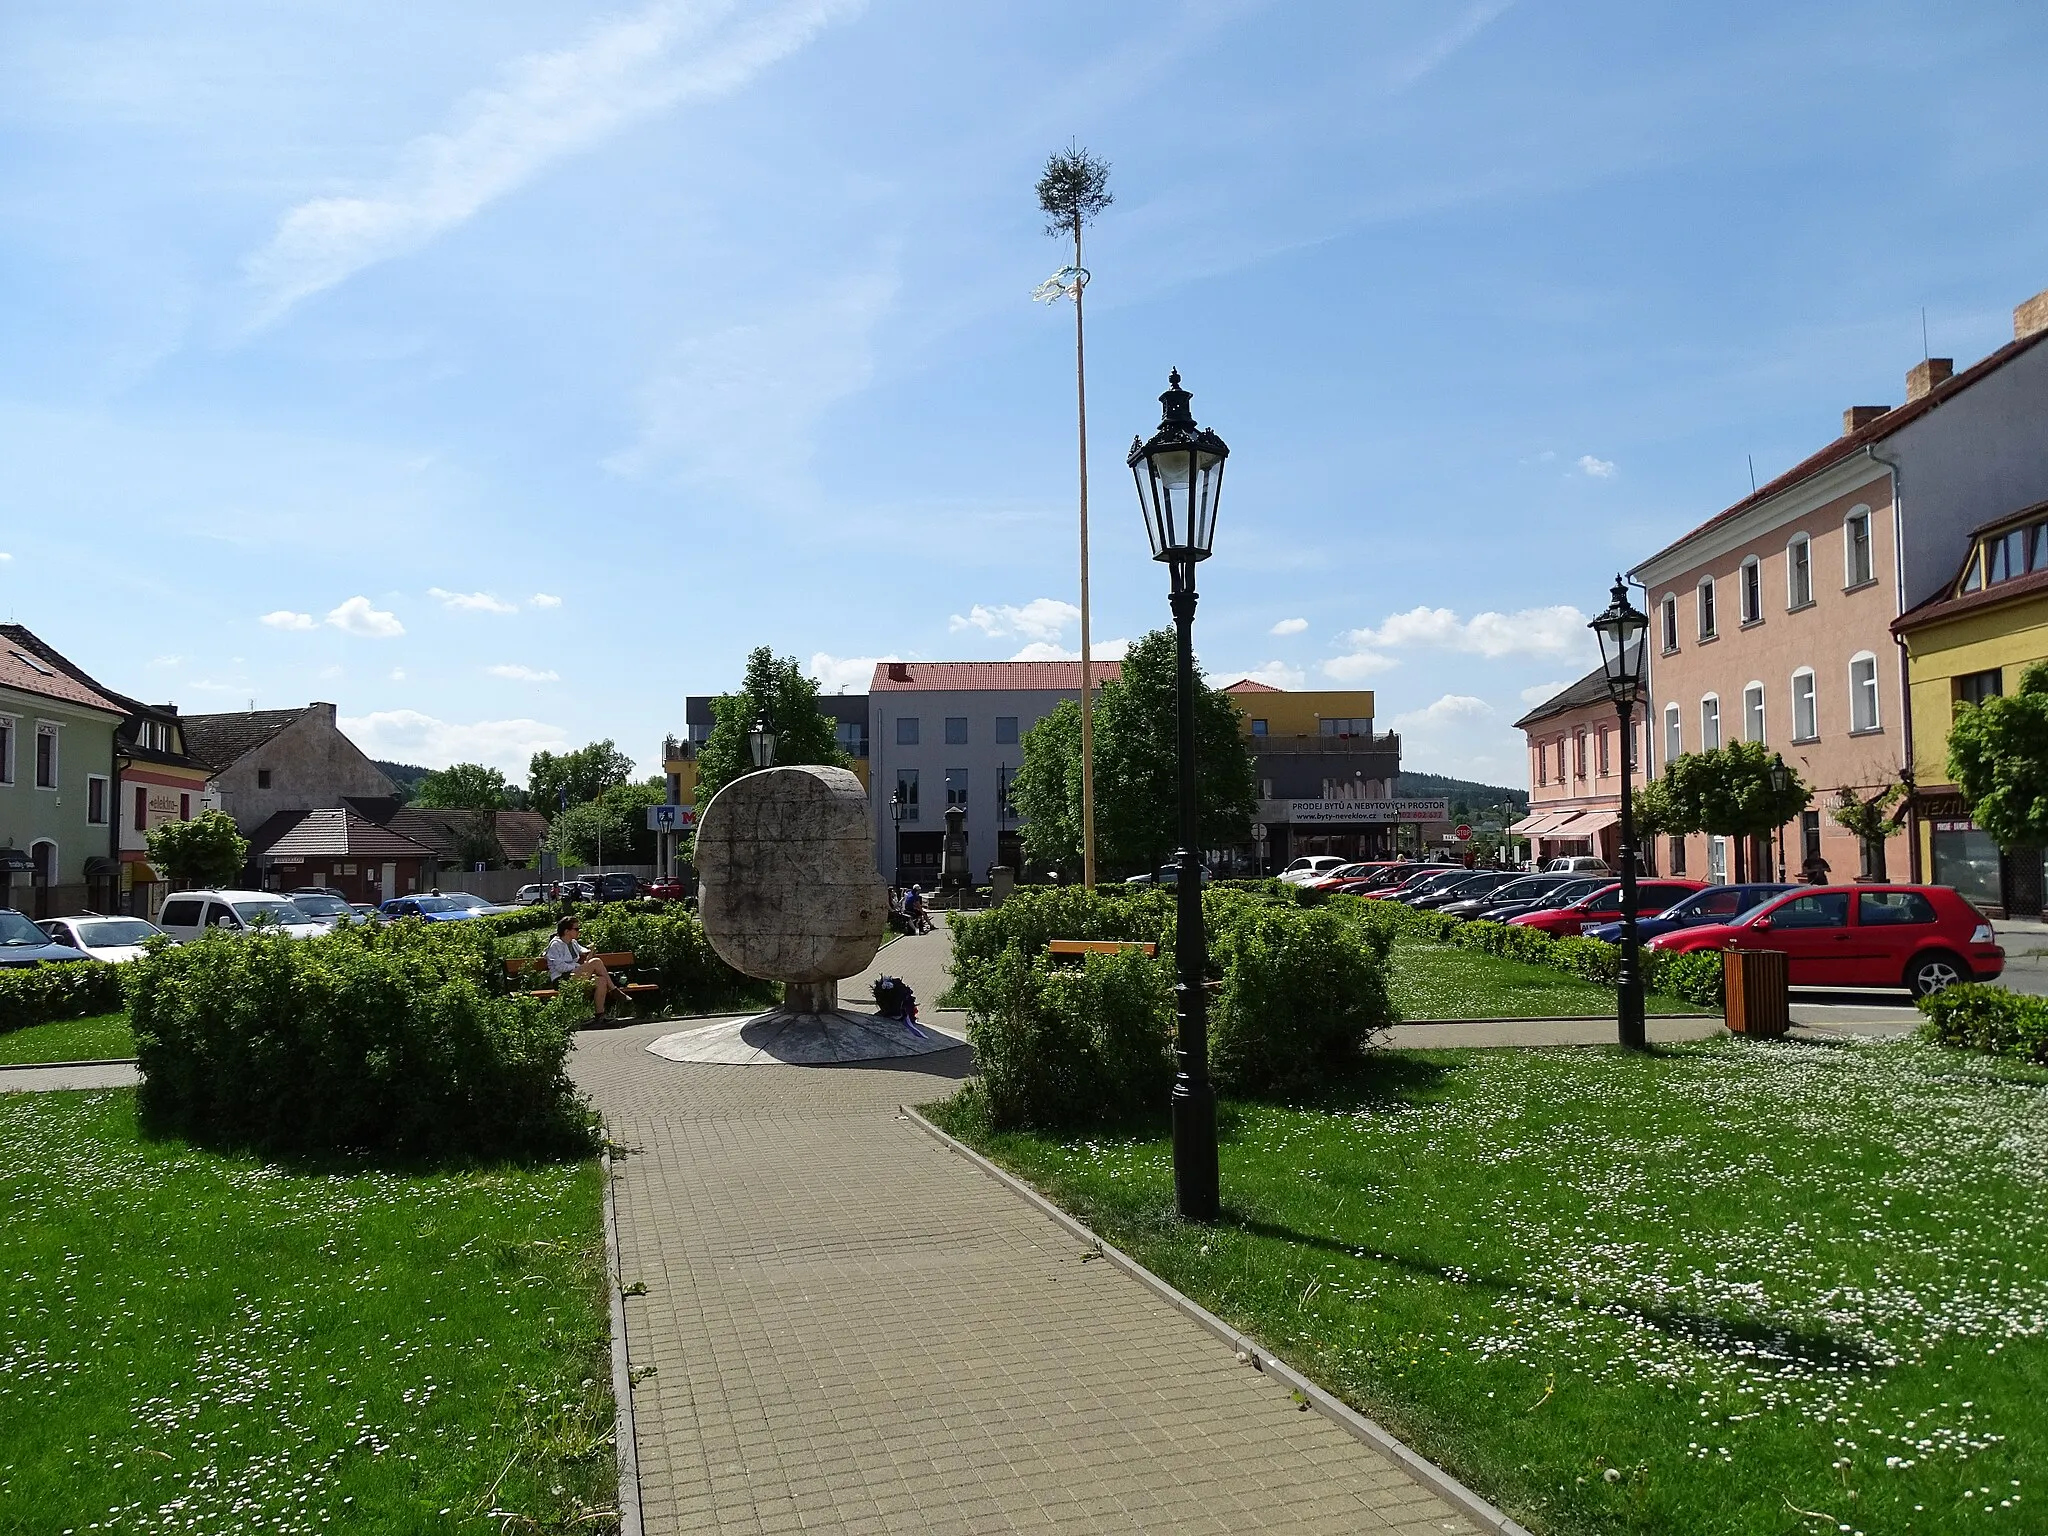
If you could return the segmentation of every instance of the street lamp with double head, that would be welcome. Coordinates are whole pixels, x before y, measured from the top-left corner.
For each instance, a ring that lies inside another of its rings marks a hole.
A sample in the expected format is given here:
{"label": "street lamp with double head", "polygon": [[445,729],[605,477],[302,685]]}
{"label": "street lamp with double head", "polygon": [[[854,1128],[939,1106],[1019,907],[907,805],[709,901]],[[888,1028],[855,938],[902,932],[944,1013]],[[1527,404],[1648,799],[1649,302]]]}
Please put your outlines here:
{"label": "street lamp with double head", "polygon": [[1634,712],[1641,695],[1647,617],[1631,605],[1625,581],[1617,575],[1608,608],[1589,623],[1599,639],[1606,686],[1620,720],[1620,808],[1619,847],[1622,916],[1620,973],[1617,991],[1619,1038],[1622,1047],[1640,1050],[1647,1043],[1638,938],[1637,856],[1632,798],[1632,768],[1634,764]]}
{"label": "street lamp with double head", "polygon": [[764,710],[748,734],[750,751],[755,768],[764,769],[773,765],[777,737]]}
{"label": "street lamp with double head", "polygon": [[1206,968],[1195,751],[1196,688],[1191,628],[1197,604],[1195,567],[1211,553],[1227,446],[1218,435],[1195,424],[1177,369],[1169,374],[1169,389],[1161,395],[1162,422],[1150,440],[1134,440],[1129,457],[1154,559],[1170,567],[1170,607],[1176,624],[1177,653],[1176,714],[1179,816],[1177,870],[1175,1077],[1171,1097],[1176,1205],[1183,1219],[1213,1221],[1220,1210],[1215,1101],[1207,1066],[1205,972]]}

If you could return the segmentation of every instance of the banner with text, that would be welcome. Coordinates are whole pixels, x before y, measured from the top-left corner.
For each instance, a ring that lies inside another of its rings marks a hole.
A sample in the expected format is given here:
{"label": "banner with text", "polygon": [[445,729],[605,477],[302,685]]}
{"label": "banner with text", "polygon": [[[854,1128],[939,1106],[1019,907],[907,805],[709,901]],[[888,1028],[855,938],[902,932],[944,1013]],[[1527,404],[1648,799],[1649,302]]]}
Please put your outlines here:
{"label": "banner with text", "polygon": [[1391,799],[1346,801],[1297,799],[1263,802],[1260,821],[1303,825],[1373,825],[1440,822],[1449,820],[1448,800],[1444,798],[1427,799]]}

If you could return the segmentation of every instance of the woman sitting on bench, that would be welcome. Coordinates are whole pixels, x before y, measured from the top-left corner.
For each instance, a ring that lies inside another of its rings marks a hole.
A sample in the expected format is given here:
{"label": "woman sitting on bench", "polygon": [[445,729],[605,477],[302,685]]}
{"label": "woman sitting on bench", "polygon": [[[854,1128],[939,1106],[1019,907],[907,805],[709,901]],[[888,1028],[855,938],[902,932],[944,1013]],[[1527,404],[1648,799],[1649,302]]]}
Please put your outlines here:
{"label": "woman sitting on bench", "polygon": [[603,960],[580,944],[577,939],[579,921],[574,915],[563,918],[558,924],[557,934],[546,949],[545,960],[551,979],[558,985],[566,977],[586,977],[595,981],[595,1016],[602,1020],[612,997],[625,995],[623,989],[613,981]]}

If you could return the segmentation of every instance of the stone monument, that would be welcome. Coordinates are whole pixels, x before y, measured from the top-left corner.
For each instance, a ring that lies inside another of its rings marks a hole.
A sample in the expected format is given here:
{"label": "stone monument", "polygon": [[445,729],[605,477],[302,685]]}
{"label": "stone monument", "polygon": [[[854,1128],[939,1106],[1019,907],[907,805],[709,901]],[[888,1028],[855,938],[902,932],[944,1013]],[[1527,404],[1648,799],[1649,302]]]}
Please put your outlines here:
{"label": "stone monument", "polygon": [[699,817],[694,860],[699,879],[699,912],[707,938],[721,958],[746,975],[784,984],[785,1002],[767,1013],[664,1036],[647,1049],[675,1061],[814,1064],[924,1054],[962,1044],[952,1036],[839,1004],[838,982],[863,972],[875,958],[886,926],[887,892],[876,869],[867,793],[854,773],[835,767],[795,766],[761,769],[726,784]]}

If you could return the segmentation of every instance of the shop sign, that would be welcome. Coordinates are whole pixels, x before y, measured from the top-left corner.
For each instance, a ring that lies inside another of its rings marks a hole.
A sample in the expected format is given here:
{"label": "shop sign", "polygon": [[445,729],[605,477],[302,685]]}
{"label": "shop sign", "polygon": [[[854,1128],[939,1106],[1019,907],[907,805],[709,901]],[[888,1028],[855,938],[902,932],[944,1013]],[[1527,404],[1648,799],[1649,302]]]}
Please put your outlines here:
{"label": "shop sign", "polygon": [[152,829],[165,823],[178,821],[181,803],[179,791],[152,787],[148,790],[145,811],[146,827]]}
{"label": "shop sign", "polygon": [[1280,814],[1268,819],[1299,825],[1387,825],[1401,823],[1443,822],[1449,819],[1447,798],[1430,799],[1328,800],[1288,800],[1273,802]]}
{"label": "shop sign", "polygon": [[1938,820],[1931,823],[1933,830],[1937,832],[1959,833],[1979,830],[1973,820]]}

